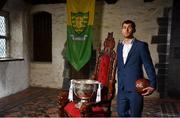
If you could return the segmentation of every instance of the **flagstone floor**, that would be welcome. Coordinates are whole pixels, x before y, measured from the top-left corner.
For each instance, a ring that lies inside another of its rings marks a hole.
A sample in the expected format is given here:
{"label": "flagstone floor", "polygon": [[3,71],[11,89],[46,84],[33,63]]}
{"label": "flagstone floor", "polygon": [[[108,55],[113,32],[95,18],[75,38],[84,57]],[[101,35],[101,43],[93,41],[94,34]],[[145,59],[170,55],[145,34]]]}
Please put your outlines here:
{"label": "flagstone floor", "polygon": [[[23,91],[10,96],[6,97],[0,99],[0,117],[58,117],[57,97],[58,93],[62,90],[58,89],[40,88],[31,87]],[[160,99],[146,98],[144,106],[143,117],[180,117],[180,100],[166,99]],[[112,105],[112,117],[117,117],[116,106],[116,100],[113,100]]]}

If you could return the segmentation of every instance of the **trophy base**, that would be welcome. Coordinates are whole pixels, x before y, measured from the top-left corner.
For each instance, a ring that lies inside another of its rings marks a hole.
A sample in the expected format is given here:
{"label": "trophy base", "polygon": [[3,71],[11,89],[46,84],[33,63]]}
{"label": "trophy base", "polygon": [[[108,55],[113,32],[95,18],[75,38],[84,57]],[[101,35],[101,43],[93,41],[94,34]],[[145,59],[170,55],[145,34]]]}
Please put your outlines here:
{"label": "trophy base", "polygon": [[75,106],[76,108],[80,109],[83,104],[89,102],[86,100],[81,99],[80,102],[76,103]]}

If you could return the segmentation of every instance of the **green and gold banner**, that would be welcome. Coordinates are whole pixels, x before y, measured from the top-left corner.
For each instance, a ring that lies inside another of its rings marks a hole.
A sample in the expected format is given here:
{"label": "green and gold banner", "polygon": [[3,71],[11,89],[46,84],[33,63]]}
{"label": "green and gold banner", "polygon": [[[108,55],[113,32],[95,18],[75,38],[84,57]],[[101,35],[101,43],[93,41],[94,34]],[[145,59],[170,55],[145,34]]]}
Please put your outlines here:
{"label": "green and gold banner", "polygon": [[78,71],[88,62],[91,56],[92,39],[93,31],[92,32],[93,28],[94,13],[95,5],[95,0],[67,0],[67,50],[66,55],[68,60],[73,67]]}

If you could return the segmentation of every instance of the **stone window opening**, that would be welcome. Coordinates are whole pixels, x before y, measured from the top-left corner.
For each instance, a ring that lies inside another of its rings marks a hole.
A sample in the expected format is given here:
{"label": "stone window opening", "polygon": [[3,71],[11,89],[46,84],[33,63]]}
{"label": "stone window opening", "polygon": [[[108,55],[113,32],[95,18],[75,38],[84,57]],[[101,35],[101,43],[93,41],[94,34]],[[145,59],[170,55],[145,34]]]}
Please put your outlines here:
{"label": "stone window opening", "polygon": [[10,57],[9,54],[9,44],[10,40],[9,37],[10,39],[9,34],[9,13],[5,11],[0,11],[0,59],[4,59]]}
{"label": "stone window opening", "polygon": [[33,47],[32,61],[37,62],[52,62],[52,15],[50,13],[44,12],[38,12],[33,15],[33,43],[32,41]]}

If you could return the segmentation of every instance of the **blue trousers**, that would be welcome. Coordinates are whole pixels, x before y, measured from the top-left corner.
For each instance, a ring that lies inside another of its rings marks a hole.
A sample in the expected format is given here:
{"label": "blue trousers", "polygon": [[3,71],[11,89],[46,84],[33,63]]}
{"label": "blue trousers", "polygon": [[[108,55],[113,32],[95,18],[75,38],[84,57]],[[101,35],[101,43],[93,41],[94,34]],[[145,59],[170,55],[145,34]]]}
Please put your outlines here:
{"label": "blue trousers", "polygon": [[121,90],[119,92],[118,90],[117,103],[117,111],[119,116],[122,117],[141,117],[143,109],[143,100],[144,102],[143,96],[139,94],[136,92],[129,92]]}

